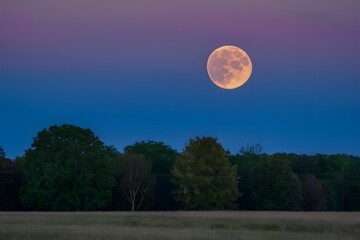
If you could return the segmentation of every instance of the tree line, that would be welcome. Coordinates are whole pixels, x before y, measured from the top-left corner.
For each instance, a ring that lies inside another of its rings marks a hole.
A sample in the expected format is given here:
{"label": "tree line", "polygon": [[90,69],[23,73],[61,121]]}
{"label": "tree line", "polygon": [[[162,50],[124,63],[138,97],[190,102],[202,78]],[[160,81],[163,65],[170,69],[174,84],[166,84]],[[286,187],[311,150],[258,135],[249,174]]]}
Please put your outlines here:
{"label": "tree line", "polygon": [[181,153],[161,142],[149,141],[138,142],[124,148],[124,152],[119,152],[115,147],[106,145],[90,130],[65,124],[60,126],[55,125],[38,132],[31,146],[23,156],[12,160],[7,158],[4,151],[0,146],[0,210],[5,211],[17,210],[40,211],[90,211],[101,210],[105,211],[122,210],[138,211],[143,210],[237,210],[330,211],[360,211],[360,157],[342,154],[332,155],[317,154],[313,155],[301,155],[290,153],[267,154],[262,152],[261,145],[248,145],[240,148],[239,153],[231,154],[213,137],[196,137],[187,142]]}

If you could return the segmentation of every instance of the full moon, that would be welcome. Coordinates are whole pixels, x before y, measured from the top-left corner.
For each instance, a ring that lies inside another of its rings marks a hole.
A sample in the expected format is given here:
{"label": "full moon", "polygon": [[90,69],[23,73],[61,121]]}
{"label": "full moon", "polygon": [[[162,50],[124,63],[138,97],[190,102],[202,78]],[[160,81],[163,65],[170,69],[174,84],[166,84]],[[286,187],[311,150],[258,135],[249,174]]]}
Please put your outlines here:
{"label": "full moon", "polygon": [[210,78],[214,84],[221,88],[226,89],[232,89],[237,88],[241,86],[249,79],[252,72],[252,63],[249,56],[245,51],[240,48],[233,46],[222,46],[211,53],[207,63],[207,70]]}

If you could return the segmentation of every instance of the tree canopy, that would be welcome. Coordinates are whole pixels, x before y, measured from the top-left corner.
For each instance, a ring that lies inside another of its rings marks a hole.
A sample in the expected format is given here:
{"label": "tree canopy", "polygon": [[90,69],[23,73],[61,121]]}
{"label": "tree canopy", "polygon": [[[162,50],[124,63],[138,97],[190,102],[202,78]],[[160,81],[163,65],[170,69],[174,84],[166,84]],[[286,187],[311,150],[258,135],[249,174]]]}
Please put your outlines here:
{"label": "tree canopy", "polygon": [[55,125],[39,132],[35,138],[31,148],[25,153],[25,164],[24,168],[25,176],[25,183],[21,191],[22,200],[25,206],[38,210],[93,210],[100,209],[106,205],[111,199],[111,192],[114,182],[114,166],[113,157],[115,150],[105,145],[91,130],[82,128],[72,125]]}
{"label": "tree canopy", "polygon": [[2,159],[6,157],[6,156],[5,152],[1,146],[0,147],[0,159]]}
{"label": "tree canopy", "polygon": [[198,137],[190,139],[181,153],[162,142],[150,141],[140,141],[124,148],[124,153],[120,153],[113,147],[106,146],[91,130],[71,125],[55,125],[39,132],[25,155],[10,160],[0,146],[0,211],[15,210],[19,211],[28,210],[60,211],[123,210],[221,210],[238,208],[244,210],[360,211],[360,157],[343,154],[318,154],[312,155],[289,153],[278,153],[270,154],[262,153],[262,146],[258,144],[241,147],[239,152],[234,155],[224,149],[215,137]]}
{"label": "tree canopy", "polygon": [[175,199],[181,204],[184,209],[216,210],[235,209],[237,204],[235,202],[239,194],[237,187],[238,179],[236,172],[236,166],[232,166],[229,161],[226,153],[223,147],[218,143],[216,138],[208,137],[196,137],[195,139],[191,139],[181,154],[176,159],[172,172],[174,176],[174,181],[178,188],[174,192]]}
{"label": "tree canopy", "polygon": [[303,210],[308,211],[322,211],[326,209],[326,203],[325,192],[323,187],[319,180],[313,175],[307,175],[304,180],[303,187]]}
{"label": "tree canopy", "polygon": [[302,201],[301,183],[298,177],[294,173],[291,168],[290,163],[288,160],[276,156],[268,156],[264,155],[259,163],[253,172],[252,183],[253,192],[252,196],[258,210],[300,210]]}
{"label": "tree canopy", "polygon": [[[240,193],[241,191],[242,195],[237,201],[239,209],[256,210],[254,199],[253,201],[252,195],[253,189],[251,185],[251,177],[253,176],[254,170],[258,164],[262,156],[258,155],[259,151],[254,151],[255,148],[258,149],[257,144],[255,147],[251,147],[247,146],[246,148],[242,147],[239,153],[235,155],[230,155],[229,157],[230,161],[233,165],[237,165],[237,175],[242,178],[240,182],[239,180],[238,189]],[[243,151],[249,149],[251,151]]]}
{"label": "tree canopy", "polygon": [[175,190],[175,186],[171,181],[171,173],[170,171],[174,164],[177,152],[169,146],[161,142],[151,141],[141,141],[129,146],[124,149],[126,153],[132,153],[143,154],[147,159],[151,160],[152,164],[152,171],[156,178],[156,183],[154,187],[154,192],[155,198],[154,209],[159,210],[175,210],[178,206],[173,197],[171,193]]}
{"label": "tree canopy", "polygon": [[0,211],[13,210],[22,210],[21,203],[19,199],[19,190],[23,183],[23,174],[16,167],[13,161],[7,158],[4,150],[0,147]]}

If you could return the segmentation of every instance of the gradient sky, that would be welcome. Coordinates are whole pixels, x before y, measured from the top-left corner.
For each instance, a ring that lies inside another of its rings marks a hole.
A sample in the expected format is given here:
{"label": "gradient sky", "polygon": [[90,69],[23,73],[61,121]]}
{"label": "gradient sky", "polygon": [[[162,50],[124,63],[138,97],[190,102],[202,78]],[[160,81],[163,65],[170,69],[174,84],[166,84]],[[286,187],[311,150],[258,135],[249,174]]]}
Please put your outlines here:
{"label": "gradient sky", "polygon": [[[184,0],[180,1],[162,0],[0,0],[0,143],[9,157],[21,156],[30,145],[37,132],[54,124],[70,123],[86,128],[90,128],[107,144],[116,146],[120,151],[127,145],[143,140],[152,140],[162,141],[178,150],[182,149],[189,138],[197,136],[216,136],[225,147],[235,154],[242,145],[261,143],[265,152],[326,153],[343,153],[360,155],[360,0]],[[240,88],[231,91],[218,88],[209,79],[206,70],[207,59],[211,52],[222,45],[233,45],[243,48],[251,57],[253,64],[253,73],[249,81]]]}

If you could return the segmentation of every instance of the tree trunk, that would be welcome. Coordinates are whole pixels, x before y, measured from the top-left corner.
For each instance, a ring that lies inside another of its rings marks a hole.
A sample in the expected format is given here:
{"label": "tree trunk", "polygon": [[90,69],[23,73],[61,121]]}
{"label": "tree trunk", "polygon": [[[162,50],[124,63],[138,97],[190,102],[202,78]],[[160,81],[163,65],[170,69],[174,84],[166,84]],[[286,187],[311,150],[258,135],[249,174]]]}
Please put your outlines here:
{"label": "tree trunk", "polygon": [[131,211],[134,212],[135,210],[135,202],[133,199],[131,206]]}

